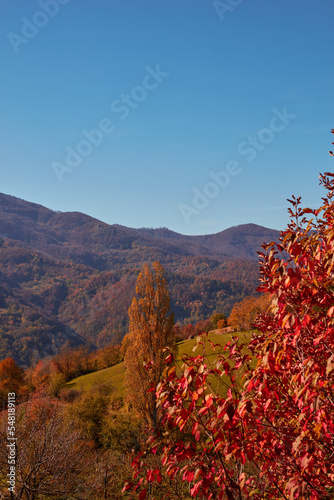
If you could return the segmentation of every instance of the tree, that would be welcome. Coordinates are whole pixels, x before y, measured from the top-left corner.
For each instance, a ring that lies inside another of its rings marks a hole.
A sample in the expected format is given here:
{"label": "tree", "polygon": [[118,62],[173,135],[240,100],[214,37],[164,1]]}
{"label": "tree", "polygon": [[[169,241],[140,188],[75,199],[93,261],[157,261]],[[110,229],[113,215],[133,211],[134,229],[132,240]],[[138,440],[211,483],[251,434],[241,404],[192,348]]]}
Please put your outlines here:
{"label": "tree", "polygon": [[24,386],[25,382],[24,377],[24,370],[18,366],[12,358],[7,358],[0,362],[0,397],[2,401],[2,408],[4,408],[8,397],[8,393],[14,393],[17,395],[22,392],[26,388]]}
{"label": "tree", "polygon": [[62,388],[63,388],[66,382],[65,376],[59,369],[59,364],[55,362],[52,358],[46,358],[39,361],[34,368],[31,367],[27,370],[26,375],[30,390],[38,390],[39,392],[43,392],[48,393],[52,396],[58,397]]}
{"label": "tree", "polygon": [[129,335],[127,339],[127,348],[125,357],[128,400],[137,412],[152,429],[156,429],[158,422],[156,403],[156,388],[161,378],[165,366],[164,363],[166,355],[164,348],[169,347],[173,348],[174,342],[174,333],[173,329],[174,321],[173,315],[170,311],[170,298],[164,271],[159,262],[154,262],[152,271],[149,266],[145,265],[139,274],[136,285],[136,295],[133,299],[129,311]]}
{"label": "tree", "polygon": [[96,354],[95,360],[97,361],[97,366],[101,369],[105,368],[110,367],[121,362],[120,346],[108,345],[103,348],[98,350]]}
{"label": "tree", "polygon": [[46,358],[37,362],[36,367],[31,367],[27,369],[26,374],[29,385],[31,390],[33,390],[42,386],[46,387],[49,383],[51,376],[52,372],[57,372],[57,368],[51,358]]}
{"label": "tree", "polygon": [[195,334],[198,335],[199,333],[208,332],[211,330],[212,330],[212,325],[210,319],[205,319],[207,320],[200,320],[196,323],[195,330]]}
{"label": "tree", "polygon": [[82,431],[86,439],[93,441],[97,445],[101,445],[104,438],[103,434],[104,434],[103,428],[105,420],[108,419],[108,406],[110,402],[110,396],[111,390],[108,385],[100,384],[102,385],[96,385],[91,389],[83,393],[72,406],[70,410],[71,415],[75,418],[77,427]]}
{"label": "tree", "polygon": [[195,327],[191,324],[187,324],[181,325],[177,324],[174,326],[174,330],[176,341],[177,342],[183,340],[192,338],[196,336]]}
{"label": "tree", "polygon": [[259,313],[267,311],[270,303],[270,299],[269,294],[263,294],[258,297],[247,297],[240,302],[238,302],[234,305],[232,310],[228,319],[228,325],[234,327],[237,331],[242,331],[251,329],[255,318]]}
{"label": "tree", "polygon": [[210,318],[211,326],[212,324],[212,329],[217,329],[223,328],[227,326],[227,320],[226,316],[222,313],[214,313]]}
{"label": "tree", "polygon": [[[143,454],[133,462],[136,484],[126,484],[125,489],[133,489],[142,500],[146,497],[148,479],[170,482],[170,486],[163,497],[167,499],[188,498],[173,495],[172,482],[180,478],[189,484],[191,497],[223,500],[228,499],[331,500],[334,494],[334,353],[334,205],[332,200],[334,191],[334,173],[319,176],[328,193],[319,209],[300,208],[300,198],[292,197],[291,221],[287,229],[281,233],[279,244],[271,243],[264,245],[264,251],[260,256],[261,281],[258,291],[270,294],[272,300],[270,313],[262,313],[256,322],[257,329],[248,345],[240,345],[237,338],[232,339],[224,354],[218,355],[211,366],[205,356],[185,357],[181,376],[172,368],[158,387],[157,398],[164,415],[163,420],[165,426],[162,433],[150,440],[151,451],[156,454],[161,450],[160,465],[156,473],[147,464]],[[212,379],[215,375],[225,386],[224,394],[215,392]]]}
{"label": "tree", "polygon": [[59,402],[43,397],[34,397],[27,402],[16,407],[16,421],[13,425],[16,429],[16,441],[8,441],[8,412],[2,412],[0,420],[0,488],[6,491],[9,486],[7,482],[9,470],[8,456],[9,452],[8,443],[12,448],[11,455],[15,461],[15,492],[11,498],[34,500],[40,498],[67,498],[71,495],[85,499],[81,491],[82,485],[86,480],[94,466],[94,452],[92,444],[84,441],[81,434],[75,427],[73,422],[66,417],[65,409]]}

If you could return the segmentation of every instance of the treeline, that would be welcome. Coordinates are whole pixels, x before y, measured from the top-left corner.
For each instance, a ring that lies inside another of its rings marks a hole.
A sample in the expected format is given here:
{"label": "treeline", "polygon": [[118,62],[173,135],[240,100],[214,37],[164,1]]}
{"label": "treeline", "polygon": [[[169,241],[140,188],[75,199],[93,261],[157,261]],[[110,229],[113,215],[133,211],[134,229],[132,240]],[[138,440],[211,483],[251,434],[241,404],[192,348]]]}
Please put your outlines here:
{"label": "treeline", "polygon": [[[11,355],[20,366],[28,366],[41,358],[55,355],[61,346],[69,342],[75,347],[86,344],[96,348],[100,348],[111,343],[115,345],[119,344],[128,330],[128,310],[134,291],[138,270],[126,268],[118,271],[107,271],[99,273],[85,266],[55,261],[30,250],[8,247],[4,244],[0,251],[0,354],[3,359]],[[194,324],[209,317],[218,310],[229,316],[234,303],[255,292],[258,276],[257,263],[236,261],[223,264],[217,261],[207,261],[201,258],[186,257],[180,262],[174,260],[169,263],[174,270],[166,270],[172,299],[172,307],[177,322]]]}
{"label": "treeline", "polygon": [[[68,381],[77,377],[113,366],[123,361],[129,340],[127,334],[120,343],[115,345],[110,344],[100,349],[94,350],[87,346],[82,346],[75,348],[65,345],[57,355],[43,358],[25,370],[20,369],[12,358],[7,358],[0,362],[0,382],[1,394],[8,392],[14,383],[17,394],[26,394],[42,387],[52,396],[59,396],[61,390]],[[238,331],[251,329],[256,316],[260,313],[267,310],[269,303],[268,293],[255,296],[246,297],[243,301],[236,303],[228,317],[223,313],[214,313],[209,318],[192,323],[177,323],[173,326],[173,330],[176,342],[193,338],[202,333],[206,333],[213,330],[223,331],[228,327],[228,331],[238,330]],[[23,374],[25,378],[17,377],[18,371]],[[20,387],[17,386],[17,381],[20,381]]]}
{"label": "treeline", "polygon": [[39,361],[35,366],[25,370],[17,366],[13,359],[8,358],[0,362],[0,495],[4,498],[11,498],[8,488],[8,414],[8,394],[15,395],[15,419],[14,423],[17,453],[15,457],[16,478],[13,498],[32,499],[80,499],[85,500],[116,499],[120,498],[125,478],[130,479],[130,454],[139,449],[139,443],[143,438],[137,421],[124,410],[124,402],[114,400],[110,383],[98,384],[85,392],[65,387],[66,382],[75,377],[112,366],[122,359],[121,346],[111,346],[92,352],[83,347],[76,349],[64,348],[57,356]]}

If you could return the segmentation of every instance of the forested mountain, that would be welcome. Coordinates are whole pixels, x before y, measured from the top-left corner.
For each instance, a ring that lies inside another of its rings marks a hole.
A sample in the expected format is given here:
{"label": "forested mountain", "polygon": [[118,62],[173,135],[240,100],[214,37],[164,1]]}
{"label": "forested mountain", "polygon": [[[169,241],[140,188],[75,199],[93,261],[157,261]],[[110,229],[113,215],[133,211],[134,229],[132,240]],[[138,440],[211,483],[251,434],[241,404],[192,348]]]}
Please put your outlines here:
{"label": "forested mountain", "polygon": [[217,311],[228,314],[235,302],[254,292],[257,285],[258,275],[257,251],[263,242],[277,239],[279,232],[252,224],[237,226],[213,235],[197,236],[185,236],[166,229],[132,229],[115,224],[109,225],[79,212],[62,213],[0,193],[0,358],[11,355],[20,364],[27,365],[36,359],[56,352],[67,340],[74,345],[87,343],[97,346],[119,341],[127,331],[127,314],[139,268],[146,262],[160,261],[167,272],[173,307],[177,321],[198,321]]}

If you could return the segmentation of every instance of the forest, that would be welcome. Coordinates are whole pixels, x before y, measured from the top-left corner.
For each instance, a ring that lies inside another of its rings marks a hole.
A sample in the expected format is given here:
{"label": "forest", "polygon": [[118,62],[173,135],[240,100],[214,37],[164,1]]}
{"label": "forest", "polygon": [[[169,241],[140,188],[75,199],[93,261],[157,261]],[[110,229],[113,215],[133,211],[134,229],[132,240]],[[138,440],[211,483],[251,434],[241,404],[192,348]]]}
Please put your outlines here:
{"label": "forest", "polygon": [[276,240],[279,232],[251,224],[241,225],[213,235],[199,236],[186,236],[164,229],[132,229],[115,225],[111,226],[86,215],[78,213],[58,213],[38,205],[5,195],[0,195],[0,353],[2,358],[11,357],[22,367],[27,367],[44,357],[56,355],[62,347],[69,345],[73,347],[86,346],[93,350],[111,344],[119,344],[128,330],[128,311],[139,271],[145,263],[159,260],[166,270],[176,323],[196,323],[207,318],[216,311],[229,315],[234,303],[255,294],[259,276],[257,253],[263,241]]}
{"label": "forest", "polygon": [[[159,261],[145,263],[137,275],[128,311],[128,332],[120,342],[94,349],[84,344],[74,347],[64,345],[56,356],[46,356],[24,369],[11,356],[0,361],[0,485],[3,498],[34,499],[114,499],[189,500],[193,498],[213,500],[268,499],[331,500],[334,494],[334,405],[333,401],[334,381],[334,302],[333,298],[334,238],[334,173],[325,173],[320,179],[326,195],[320,208],[302,208],[300,198],[292,197],[289,224],[276,241],[265,243],[261,252],[257,293],[236,301],[227,315],[222,309],[194,322],[175,323],[168,274]],[[122,394],[115,397],[117,386],[122,379]],[[84,382],[93,375],[96,382],[89,387]],[[54,297],[62,295],[61,286],[55,288]],[[107,373],[114,373],[105,383],[102,375]],[[103,280],[97,278],[103,299]]]}

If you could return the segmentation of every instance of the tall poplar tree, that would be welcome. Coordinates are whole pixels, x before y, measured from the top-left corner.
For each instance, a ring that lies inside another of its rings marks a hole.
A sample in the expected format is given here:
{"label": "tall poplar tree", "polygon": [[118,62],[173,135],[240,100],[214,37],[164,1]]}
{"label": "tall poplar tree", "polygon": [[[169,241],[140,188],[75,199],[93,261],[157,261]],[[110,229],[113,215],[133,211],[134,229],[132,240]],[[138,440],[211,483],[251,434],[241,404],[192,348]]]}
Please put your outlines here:
{"label": "tall poplar tree", "polygon": [[174,335],[173,331],[174,317],[170,310],[170,297],[164,270],[159,262],[154,262],[151,269],[148,265],[144,266],[137,279],[136,288],[136,295],[133,299],[129,311],[129,327],[128,346],[125,356],[127,393],[129,402],[139,415],[151,429],[157,429],[158,419],[156,404],[156,388],[161,378],[165,366],[164,361],[166,356],[165,347],[174,348]]}

